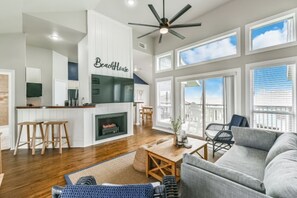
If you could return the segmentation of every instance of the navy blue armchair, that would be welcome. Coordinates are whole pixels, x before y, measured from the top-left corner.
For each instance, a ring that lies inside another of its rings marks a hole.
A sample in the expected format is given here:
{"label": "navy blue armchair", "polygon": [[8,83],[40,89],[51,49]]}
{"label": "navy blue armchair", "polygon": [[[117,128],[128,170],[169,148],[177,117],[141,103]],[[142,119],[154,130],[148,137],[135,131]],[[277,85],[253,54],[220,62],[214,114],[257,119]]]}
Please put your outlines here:
{"label": "navy blue armchair", "polygon": [[91,176],[87,176],[79,179],[75,185],[67,185],[66,187],[56,186],[52,186],[52,197],[55,198],[137,198],[178,198],[178,191],[176,182],[174,176],[165,176],[163,179],[163,184],[156,187],[154,187],[150,184],[137,184],[113,186],[103,185],[97,185],[95,178]]}
{"label": "navy blue armchair", "polygon": [[213,158],[216,152],[222,149],[230,149],[233,144],[234,144],[233,137],[231,130],[232,126],[241,127],[249,127],[249,124],[247,118],[243,116],[234,114],[232,117],[230,122],[226,124],[214,123],[212,123],[207,126],[205,131],[206,139],[213,147]]}

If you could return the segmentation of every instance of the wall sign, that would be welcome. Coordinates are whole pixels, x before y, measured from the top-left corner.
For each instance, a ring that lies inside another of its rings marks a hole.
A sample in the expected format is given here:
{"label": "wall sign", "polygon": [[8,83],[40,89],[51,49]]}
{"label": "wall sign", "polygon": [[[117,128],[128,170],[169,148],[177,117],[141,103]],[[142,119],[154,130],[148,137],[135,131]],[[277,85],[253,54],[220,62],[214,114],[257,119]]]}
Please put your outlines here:
{"label": "wall sign", "polygon": [[112,70],[119,71],[127,72],[130,70],[126,67],[120,66],[119,62],[113,62],[109,64],[105,63],[102,63],[100,58],[98,57],[96,57],[94,65],[95,68],[107,68]]}

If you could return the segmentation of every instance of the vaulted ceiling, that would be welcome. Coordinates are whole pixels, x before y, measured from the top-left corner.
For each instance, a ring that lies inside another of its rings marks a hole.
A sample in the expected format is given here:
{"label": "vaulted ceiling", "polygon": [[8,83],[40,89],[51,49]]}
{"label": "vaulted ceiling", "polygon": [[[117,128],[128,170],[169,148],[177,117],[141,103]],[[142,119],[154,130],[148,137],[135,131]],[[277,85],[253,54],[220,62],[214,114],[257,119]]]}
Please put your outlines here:
{"label": "vaulted ceiling", "polygon": [[[46,48],[56,50],[65,55],[76,57],[77,44],[82,37],[86,34],[86,21],[85,10],[94,10],[125,24],[129,22],[156,24],[158,23],[148,7],[148,4],[153,4],[157,12],[161,14],[162,8],[162,0],[136,0],[135,6],[127,6],[127,0],[40,0],[1,0],[0,5],[0,33],[23,32],[27,34],[27,44]],[[228,2],[232,0],[165,0],[166,4],[166,17],[171,18],[187,4],[191,4],[192,8],[176,21],[176,23],[182,23],[190,21]],[[59,43],[49,40],[47,36],[54,32],[63,35],[64,41]],[[141,34],[152,30],[151,28],[145,27],[131,26],[133,29]],[[65,20],[58,20],[62,18]]]}

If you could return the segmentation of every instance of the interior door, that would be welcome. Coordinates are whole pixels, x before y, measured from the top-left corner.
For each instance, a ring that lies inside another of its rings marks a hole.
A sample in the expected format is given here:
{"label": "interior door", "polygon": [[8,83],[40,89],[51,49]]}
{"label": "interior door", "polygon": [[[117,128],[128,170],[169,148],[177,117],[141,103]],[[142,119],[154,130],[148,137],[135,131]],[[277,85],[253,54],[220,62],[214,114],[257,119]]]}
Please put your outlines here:
{"label": "interior door", "polygon": [[2,145],[2,149],[9,149],[10,147],[9,120],[9,75],[5,74],[0,74],[0,111],[1,109],[0,118],[0,132],[2,132],[3,133],[1,139]]}

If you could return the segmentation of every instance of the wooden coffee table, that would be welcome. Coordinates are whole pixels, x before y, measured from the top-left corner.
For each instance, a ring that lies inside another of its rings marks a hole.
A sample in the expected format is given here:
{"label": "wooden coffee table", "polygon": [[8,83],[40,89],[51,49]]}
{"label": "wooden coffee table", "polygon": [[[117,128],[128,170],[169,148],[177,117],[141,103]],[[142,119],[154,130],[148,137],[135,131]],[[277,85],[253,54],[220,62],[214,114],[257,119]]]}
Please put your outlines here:
{"label": "wooden coffee table", "polygon": [[[178,164],[182,161],[183,155],[187,153],[190,154],[197,153],[201,157],[207,160],[208,153],[207,148],[207,142],[205,141],[192,138],[188,138],[188,142],[192,145],[192,148],[186,149],[188,148],[180,148],[176,147],[173,143],[173,139],[171,139],[162,143],[146,149],[147,150],[146,173],[147,177],[151,176],[160,181],[162,181],[163,176],[168,175],[175,175],[178,182],[180,178],[178,172]],[[204,157],[198,151],[204,148]]]}

